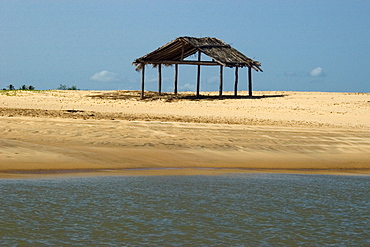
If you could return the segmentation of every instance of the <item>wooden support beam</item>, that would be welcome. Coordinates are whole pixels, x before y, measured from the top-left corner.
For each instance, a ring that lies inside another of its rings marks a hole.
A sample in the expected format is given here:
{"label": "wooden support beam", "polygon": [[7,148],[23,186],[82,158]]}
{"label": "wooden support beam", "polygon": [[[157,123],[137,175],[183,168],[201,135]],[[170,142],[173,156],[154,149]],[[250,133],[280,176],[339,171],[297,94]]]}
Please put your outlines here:
{"label": "wooden support beam", "polygon": [[250,67],[248,67],[248,85],[249,93],[249,97],[252,97],[252,68]]}
{"label": "wooden support beam", "polygon": [[175,68],[174,81],[174,94],[177,95],[178,91],[178,64],[175,64]]}
{"label": "wooden support beam", "polygon": [[224,66],[220,65],[220,80],[219,91],[219,95],[220,99],[222,97],[223,85],[223,67]]}
{"label": "wooden support beam", "polygon": [[[177,61],[169,60],[153,61],[147,60],[149,61],[145,61],[145,64],[154,64],[152,65],[159,64],[163,64],[170,65],[175,64],[192,65],[196,65],[213,66],[217,66],[221,65],[220,63],[213,61],[201,61],[187,60]],[[225,67],[225,64],[221,64],[224,65]]]}
{"label": "wooden support beam", "polygon": [[234,96],[237,96],[238,84],[238,67],[235,67],[235,79],[234,92]]}
{"label": "wooden support beam", "polygon": [[144,91],[145,75],[145,64],[143,64],[142,67],[142,76],[141,91],[141,99],[144,99]]}
{"label": "wooden support beam", "polygon": [[161,67],[162,67],[160,63],[158,66],[158,95],[161,95],[162,83],[162,78]]}
{"label": "wooden support beam", "polygon": [[[197,73],[197,90],[196,94],[197,98],[199,98],[200,92],[200,72],[201,66],[202,65],[198,64]],[[198,51],[198,61],[201,61],[201,53],[202,52]]]}

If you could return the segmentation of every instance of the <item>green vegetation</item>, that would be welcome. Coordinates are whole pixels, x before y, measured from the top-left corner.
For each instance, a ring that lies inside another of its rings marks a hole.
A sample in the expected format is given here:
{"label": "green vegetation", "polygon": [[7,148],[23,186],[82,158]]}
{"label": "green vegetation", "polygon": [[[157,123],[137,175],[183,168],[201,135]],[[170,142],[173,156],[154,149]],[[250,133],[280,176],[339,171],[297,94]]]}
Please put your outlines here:
{"label": "green vegetation", "polygon": [[20,90],[35,90],[35,87],[31,85],[30,86],[22,85],[22,87],[20,87]]}
{"label": "green vegetation", "polygon": [[[16,88],[14,85],[11,84],[5,88],[2,89],[2,91],[6,92],[20,90],[35,90],[35,87],[31,85],[27,86],[28,85],[23,85],[17,89]],[[69,86],[61,84],[60,85],[57,89],[58,90],[81,90],[74,86]],[[1,88],[0,90],[1,92]]]}
{"label": "green vegetation", "polygon": [[[23,85],[18,89],[21,90],[35,90],[35,87],[31,85],[29,86]],[[7,91],[11,91],[16,90],[16,87],[14,85],[10,84],[10,85],[6,87],[8,88],[4,88],[1,90]]]}
{"label": "green vegetation", "polygon": [[61,90],[80,90],[75,86],[68,87],[67,85],[66,85],[60,84],[60,86],[56,89]]}

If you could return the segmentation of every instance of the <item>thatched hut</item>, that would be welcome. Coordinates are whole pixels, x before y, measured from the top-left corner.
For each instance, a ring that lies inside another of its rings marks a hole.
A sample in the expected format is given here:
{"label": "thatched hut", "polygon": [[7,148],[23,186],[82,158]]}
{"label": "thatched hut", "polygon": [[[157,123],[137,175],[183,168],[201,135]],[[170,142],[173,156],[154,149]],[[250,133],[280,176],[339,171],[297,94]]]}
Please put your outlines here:
{"label": "thatched hut", "polygon": [[[235,79],[234,94],[237,95],[238,75],[238,68],[248,67],[248,74],[249,96],[252,96],[252,69],[256,71],[262,71],[260,62],[253,60],[219,39],[207,37],[203,38],[187,37],[179,37],[174,40],[143,56],[135,60],[132,64],[136,66],[137,71],[142,71],[142,76],[141,97],[144,98],[145,70],[145,65],[150,64],[158,68],[158,93],[161,94],[162,78],[161,71],[162,65],[175,65],[174,92],[177,95],[178,75],[178,65],[181,64],[198,66],[197,77],[197,97],[199,97],[200,85],[200,68],[202,65],[207,66],[220,66],[220,77],[219,96],[222,97],[223,81],[223,67],[235,68]],[[212,59],[212,61],[201,61],[201,52]],[[198,60],[183,60],[186,58],[197,53],[198,53]]]}

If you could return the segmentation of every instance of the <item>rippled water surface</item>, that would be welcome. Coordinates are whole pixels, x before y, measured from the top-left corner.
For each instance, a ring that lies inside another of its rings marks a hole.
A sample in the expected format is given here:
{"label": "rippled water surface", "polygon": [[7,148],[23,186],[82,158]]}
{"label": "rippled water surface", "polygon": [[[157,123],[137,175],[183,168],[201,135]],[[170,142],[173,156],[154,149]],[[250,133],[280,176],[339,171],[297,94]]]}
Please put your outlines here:
{"label": "rippled water surface", "polygon": [[134,246],[152,245],[179,246],[187,245],[194,246],[309,246],[370,246],[370,176],[362,176],[288,175],[284,174],[239,174],[219,176],[181,176],[105,177],[71,178],[39,180],[0,180],[0,245],[39,246],[47,245]]}

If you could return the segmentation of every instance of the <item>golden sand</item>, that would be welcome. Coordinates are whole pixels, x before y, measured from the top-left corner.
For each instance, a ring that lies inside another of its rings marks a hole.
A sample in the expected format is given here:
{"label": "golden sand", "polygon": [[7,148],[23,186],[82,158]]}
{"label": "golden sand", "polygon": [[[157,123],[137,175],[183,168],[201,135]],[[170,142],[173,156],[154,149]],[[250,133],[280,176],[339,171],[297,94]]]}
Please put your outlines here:
{"label": "golden sand", "polygon": [[215,92],[204,93],[207,97],[197,100],[185,93],[183,98],[178,99],[168,95],[158,99],[139,100],[137,92],[117,91],[16,91],[0,92],[0,177],[28,177],[65,174],[84,175],[159,175],[219,174],[229,172],[274,172],[336,174],[370,174],[370,94],[358,93],[288,92],[255,92],[255,98],[242,97],[235,99],[226,95],[226,99],[218,100]]}

